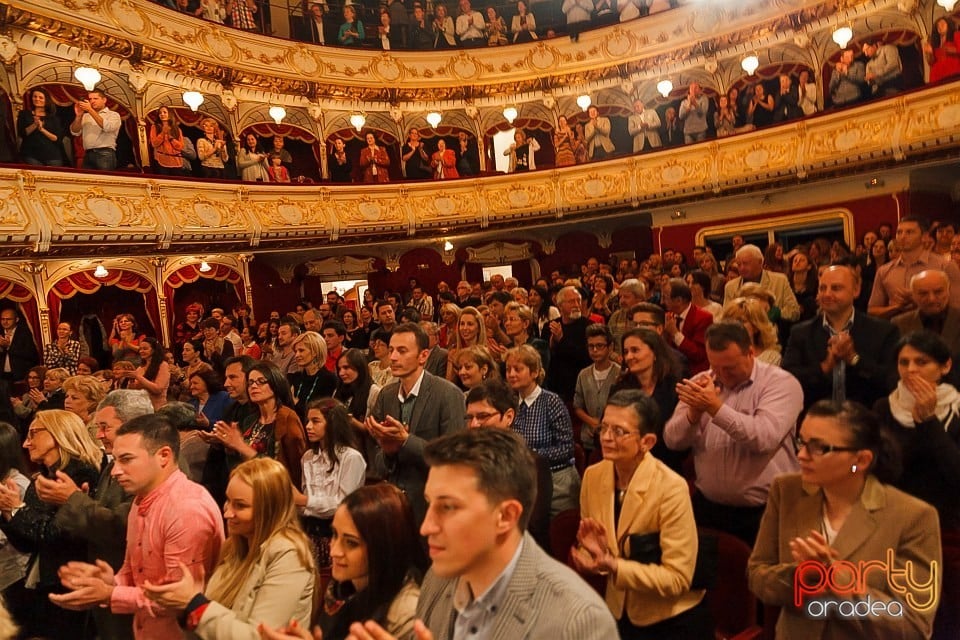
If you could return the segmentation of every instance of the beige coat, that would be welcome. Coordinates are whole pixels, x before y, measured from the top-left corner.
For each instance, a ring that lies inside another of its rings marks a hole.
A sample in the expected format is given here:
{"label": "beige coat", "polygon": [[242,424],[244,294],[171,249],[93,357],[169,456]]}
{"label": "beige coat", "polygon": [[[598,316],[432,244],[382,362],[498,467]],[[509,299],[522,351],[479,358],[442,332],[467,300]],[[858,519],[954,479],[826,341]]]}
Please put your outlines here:
{"label": "beige coat", "polygon": [[[234,640],[260,640],[257,625],[262,622],[274,628],[284,627],[295,618],[303,628],[310,628],[315,572],[303,566],[298,551],[290,540],[281,536],[275,536],[264,544],[259,558],[254,566],[231,608],[214,601],[208,605],[194,633],[197,637],[207,640],[229,639]],[[206,590],[208,594],[218,581],[218,575],[215,571]]]}

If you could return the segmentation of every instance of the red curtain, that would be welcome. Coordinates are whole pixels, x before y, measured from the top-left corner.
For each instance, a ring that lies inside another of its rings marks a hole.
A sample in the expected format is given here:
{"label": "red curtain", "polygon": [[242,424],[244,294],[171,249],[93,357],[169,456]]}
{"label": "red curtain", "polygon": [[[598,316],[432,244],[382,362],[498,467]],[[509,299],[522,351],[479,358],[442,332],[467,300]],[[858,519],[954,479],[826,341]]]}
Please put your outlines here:
{"label": "red curtain", "polygon": [[399,145],[400,141],[391,133],[377,129],[370,129],[366,127],[360,133],[354,128],[347,128],[339,130],[329,135],[327,140],[332,145],[332,141],[337,138],[343,139],[348,142],[351,140],[357,140],[365,144],[365,136],[368,131],[374,133],[378,143],[384,146]]}
{"label": "red curtain", "polygon": [[522,129],[526,131],[540,130],[551,134],[555,128],[553,124],[539,119],[523,118],[516,118],[512,124],[508,123],[505,119],[499,122],[487,130],[484,134],[486,138],[490,138],[497,133],[510,130],[515,128]]}
{"label": "red curtain", "polygon": [[[60,107],[72,107],[75,102],[87,99],[87,91],[82,87],[73,85],[53,84],[42,85],[50,95],[53,102]],[[120,115],[125,130],[132,144],[134,157],[139,166],[139,138],[136,119],[128,108],[107,95],[107,107]],[[83,148],[80,136],[74,136],[73,141],[75,163],[77,168],[82,167],[83,153]],[[24,104],[30,104],[28,91],[24,97]]]}
{"label": "red curtain", "polygon": [[221,264],[210,264],[211,270],[205,273],[201,272],[198,265],[190,264],[182,267],[168,277],[164,284],[164,294],[167,300],[167,306],[172,326],[176,326],[174,299],[176,290],[186,284],[196,282],[200,277],[221,281],[225,281],[233,285],[238,299],[241,303],[245,302],[244,290],[242,276],[231,268]]}
{"label": "red curtain", "polygon": [[159,331],[160,323],[159,300],[152,284],[139,274],[123,270],[111,269],[107,278],[99,279],[94,276],[92,270],[69,275],[56,283],[48,295],[51,326],[55,326],[59,323],[60,300],[71,298],[78,293],[89,294],[95,293],[103,286],[116,286],[124,290],[135,291],[143,295],[145,310],[153,328],[154,334],[158,336],[163,334]]}
{"label": "red curtain", "polygon": [[20,284],[0,279],[0,299],[7,299],[17,303],[18,308],[33,336],[39,353],[42,353],[42,343],[39,331],[40,327],[39,311],[37,303],[31,292]]}

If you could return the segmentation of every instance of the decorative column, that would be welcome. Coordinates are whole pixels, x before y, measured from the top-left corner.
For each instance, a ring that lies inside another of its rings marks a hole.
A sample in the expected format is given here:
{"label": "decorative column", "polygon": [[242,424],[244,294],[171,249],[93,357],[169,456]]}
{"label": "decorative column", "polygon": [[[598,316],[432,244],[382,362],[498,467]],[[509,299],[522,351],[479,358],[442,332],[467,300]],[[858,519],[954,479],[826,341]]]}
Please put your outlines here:
{"label": "decorative column", "polygon": [[466,113],[473,123],[475,135],[477,141],[480,167],[479,165],[479,170],[481,174],[486,171],[487,165],[487,160],[485,150],[485,142],[482,129],[482,125],[479,116],[479,109],[475,106],[469,105],[465,109]]}
{"label": "decorative column", "polygon": [[308,108],[309,115],[315,124],[314,132],[317,136],[321,150],[320,163],[320,172],[321,178],[325,180],[329,179],[328,156],[328,151],[326,141],[324,135],[324,115],[323,110],[318,104],[311,104]]}
{"label": "decorative column", "polygon": [[244,283],[244,300],[251,310],[251,314],[254,307],[254,303],[252,286],[249,269],[249,263],[253,261],[255,257],[253,254],[239,254],[237,257],[241,267],[241,271]]}
{"label": "decorative column", "polygon": [[39,328],[42,346],[45,348],[48,343],[52,340],[52,334],[49,308],[47,302],[46,293],[45,278],[46,268],[44,262],[34,261],[29,261],[18,264],[20,269],[31,277],[34,296],[37,304],[40,326]]}
{"label": "decorative column", "polygon": [[171,345],[171,332],[172,324],[168,308],[168,301],[165,294],[164,279],[163,273],[168,260],[166,257],[160,256],[149,259],[155,270],[156,293],[157,293],[160,318],[162,344]]}
{"label": "decorative column", "polygon": [[137,128],[140,162],[142,167],[146,168],[150,167],[150,146],[148,138],[148,124],[144,110],[144,95],[149,82],[145,74],[136,68],[127,73],[128,82],[135,93],[135,104],[131,106],[137,121]]}

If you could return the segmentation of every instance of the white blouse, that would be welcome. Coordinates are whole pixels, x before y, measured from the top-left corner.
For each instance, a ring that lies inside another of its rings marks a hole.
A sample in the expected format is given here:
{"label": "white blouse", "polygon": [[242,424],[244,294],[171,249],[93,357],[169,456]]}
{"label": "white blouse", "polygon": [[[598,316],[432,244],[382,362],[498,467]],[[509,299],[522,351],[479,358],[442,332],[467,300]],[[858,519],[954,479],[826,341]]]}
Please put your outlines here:
{"label": "white blouse", "polygon": [[322,449],[315,453],[312,449],[307,450],[302,457],[303,479],[303,491],[307,498],[307,503],[304,509],[304,515],[322,518],[331,518],[344,497],[364,484],[366,464],[360,452],[353,448],[344,447],[336,451],[339,461],[330,472],[330,460]]}

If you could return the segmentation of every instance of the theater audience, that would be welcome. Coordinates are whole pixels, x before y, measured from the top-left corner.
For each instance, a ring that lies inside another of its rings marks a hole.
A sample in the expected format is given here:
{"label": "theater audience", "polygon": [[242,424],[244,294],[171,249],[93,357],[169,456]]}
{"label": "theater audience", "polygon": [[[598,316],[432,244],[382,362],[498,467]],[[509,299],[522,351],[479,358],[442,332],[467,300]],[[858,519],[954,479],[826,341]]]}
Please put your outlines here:
{"label": "theater audience", "polygon": [[751,338],[757,360],[777,366],[781,364],[782,356],[776,326],[770,321],[767,313],[760,302],[752,298],[737,298],[724,310],[724,321],[733,321],[738,322],[744,326]]}
{"label": "theater audience", "polygon": [[686,480],[655,457],[651,451],[658,438],[656,432],[660,419],[655,401],[640,391],[621,391],[612,395],[606,403],[599,431],[603,460],[585,471],[580,499],[581,520],[577,535],[578,546],[572,553],[573,562],[581,571],[607,576],[606,603],[618,622],[619,638],[660,638],[667,640],[682,638],[706,638],[714,635],[702,588],[691,589],[698,548],[697,529]]}
{"label": "theater audience", "polygon": [[296,337],[293,342],[294,361],[300,370],[287,376],[293,391],[292,397],[297,414],[302,422],[306,420],[306,408],[311,400],[332,396],[337,386],[337,376],[326,368],[327,356],[327,344],[318,332],[308,331]]}
{"label": "theater audience", "polygon": [[195,409],[197,425],[201,428],[206,430],[222,419],[230,402],[230,397],[223,389],[221,376],[210,367],[204,367],[191,374],[188,379],[188,387],[191,398],[190,405]]}
{"label": "theater audience", "polygon": [[159,408],[167,402],[167,392],[170,382],[170,367],[164,360],[163,350],[155,338],[143,338],[139,344],[139,355],[143,364],[133,372],[125,374],[130,381],[129,388],[146,390],[150,396],[155,408]]}
{"label": "theater audience", "polygon": [[899,478],[892,479],[895,486],[935,507],[938,511],[941,529],[955,531],[960,530],[960,494],[955,490],[960,484],[960,393],[948,380],[955,361],[943,340],[929,331],[921,330],[906,335],[897,343],[897,386],[890,395],[877,401],[875,408],[882,425],[888,427],[899,442],[903,458],[903,470]]}
{"label": "theater audience", "polygon": [[930,67],[929,82],[933,83],[960,75],[960,37],[953,22],[948,17],[941,17],[936,20],[928,41],[922,44],[923,51]]}
{"label": "theater audience", "polygon": [[226,638],[256,638],[259,624],[280,625],[295,620],[306,626],[310,620],[315,582],[315,567],[309,541],[299,526],[288,474],[283,466],[273,459],[259,458],[242,463],[231,474],[224,511],[228,535],[224,542],[218,562],[205,588],[203,578],[198,579],[186,570],[178,581],[146,579],[142,588],[149,599],[166,610],[182,611],[186,621],[185,628],[203,640]]}
{"label": "theater audience", "polygon": [[803,405],[803,392],[799,382],[783,369],[756,360],[749,335],[744,327],[736,323],[723,322],[712,325],[707,332],[707,353],[711,369],[694,378],[681,381],[676,387],[679,403],[664,427],[664,438],[667,446],[674,450],[692,447],[697,491],[693,498],[698,526],[716,528],[736,535],[752,546],[759,525],[771,481],[777,474],[797,470],[796,454],[791,441],[798,416]]}
{"label": "theater audience", "polygon": [[57,325],[56,339],[45,346],[44,351],[43,364],[49,369],[61,367],[67,369],[72,375],[77,373],[81,346],[79,341],[72,338],[72,329],[69,323],[62,322]]}
{"label": "theater audience", "polygon": [[[750,590],[766,604],[781,608],[776,627],[777,637],[788,640],[816,637],[847,638],[882,637],[929,637],[936,606],[926,607],[935,593],[930,574],[932,563],[941,564],[940,533],[934,508],[886,484],[897,472],[898,460],[888,434],[883,433],[875,417],[857,403],[826,400],[814,404],[804,418],[796,441],[801,472],[779,476],[772,482],[768,504],[748,567]],[[824,606],[820,616],[814,602],[821,594],[795,586],[800,566],[807,567],[804,579],[815,583],[817,571],[825,573],[830,566],[866,566],[870,563],[893,562],[897,572],[909,565],[912,578],[910,584],[896,585],[889,583],[885,572],[863,571],[863,597],[885,602],[905,597],[919,606],[902,606],[900,615],[845,617]]]}

